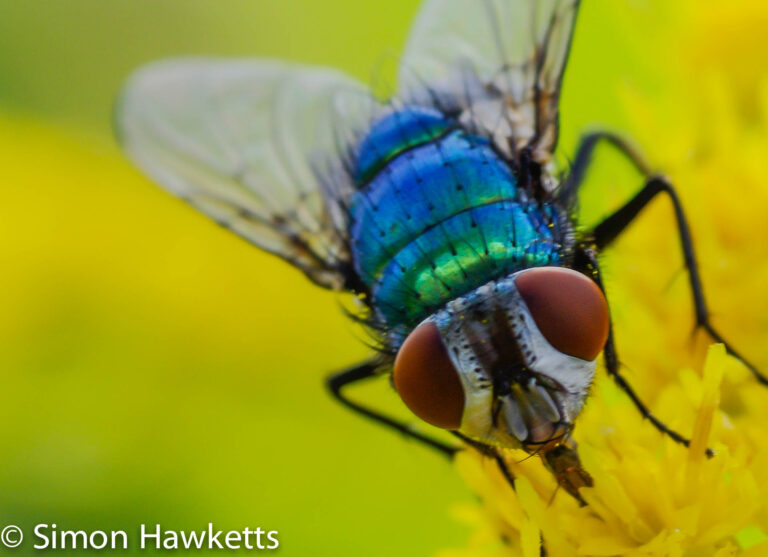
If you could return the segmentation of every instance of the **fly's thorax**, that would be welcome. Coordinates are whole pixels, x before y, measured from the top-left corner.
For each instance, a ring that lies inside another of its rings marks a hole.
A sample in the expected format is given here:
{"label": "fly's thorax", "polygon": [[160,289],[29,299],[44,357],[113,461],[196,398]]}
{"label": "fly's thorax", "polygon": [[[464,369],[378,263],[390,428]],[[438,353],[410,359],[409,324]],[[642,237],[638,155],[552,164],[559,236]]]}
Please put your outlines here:
{"label": "fly's thorax", "polygon": [[[417,327],[402,346],[395,364],[395,385],[406,403],[418,415],[436,425],[453,429],[482,443],[507,447],[521,447],[531,450],[566,436],[582,408],[593,380],[597,356],[608,337],[607,308],[602,293],[592,280],[570,269],[543,267],[517,272],[501,280],[492,281],[452,301]],[[411,388],[410,376],[415,368],[419,368],[419,388]],[[443,410],[440,424],[429,415],[439,406]],[[417,350],[424,357],[414,366],[413,354]]]}

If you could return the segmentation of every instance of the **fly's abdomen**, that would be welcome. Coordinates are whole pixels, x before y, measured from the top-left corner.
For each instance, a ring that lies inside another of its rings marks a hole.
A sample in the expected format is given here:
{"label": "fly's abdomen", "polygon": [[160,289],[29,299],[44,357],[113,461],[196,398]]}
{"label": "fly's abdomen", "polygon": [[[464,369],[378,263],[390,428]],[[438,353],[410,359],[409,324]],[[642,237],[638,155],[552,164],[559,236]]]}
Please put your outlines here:
{"label": "fly's abdomen", "polygon": [[491,280],[523,268],[559,263],[559,249],[556,208],[528,201],[518,187],[513,171],[493,150],[486,139],[456,128],[437,111],[424,108],[407,108],[392,113],[377,122],[361,143],[358,151],[356,176],[359,187],[350,204],[350,233],[356,270],[370,290],[374,307],[388,325],[414,325],[447,302]]}

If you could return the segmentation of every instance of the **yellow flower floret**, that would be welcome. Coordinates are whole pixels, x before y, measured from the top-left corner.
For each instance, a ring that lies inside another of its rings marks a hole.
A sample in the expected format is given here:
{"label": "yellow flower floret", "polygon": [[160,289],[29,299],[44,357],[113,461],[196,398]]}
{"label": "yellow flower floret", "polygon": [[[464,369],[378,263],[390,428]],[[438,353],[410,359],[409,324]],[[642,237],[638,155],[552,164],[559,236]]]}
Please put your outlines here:
{"label": "yellow flower floret", "polygon": [[[538,557],[542,539],[548,556],[589,555],[736,555],[743,549],[754,555],[768,554],[768,524],[763,508],[765,490],[764,476],[768,457],[768,440],[756,429],[738,430],[728,415],[718,410],[722,375],[740,371],[741,363],[726,354],[722,345],[712,345],[708,354],[702,379],[690,370],[681,372],[678,380],[664,389],[660,411],[678,415],[680,428],[694,431],[690,450],[661,437],[629,406],[618,401],[622,396],[608,380],[599,381],[592,402],[580,420],[578,439],[582,462],[594,479],[594,487],[580,490],[588,506],[579,506],[575,500],[558,491],[555,481],[536,458],[527,458],[521,451],[507,454],[508,467],[517,478],[514,492],[493,462],[469,451],[458,458],[458,468],[484,503],[481,511],[473,514],[465,510],[462,516],[481,526],[470,554],[515,555]],[[715,450],[714,458],[705,457],[706,446]]]}

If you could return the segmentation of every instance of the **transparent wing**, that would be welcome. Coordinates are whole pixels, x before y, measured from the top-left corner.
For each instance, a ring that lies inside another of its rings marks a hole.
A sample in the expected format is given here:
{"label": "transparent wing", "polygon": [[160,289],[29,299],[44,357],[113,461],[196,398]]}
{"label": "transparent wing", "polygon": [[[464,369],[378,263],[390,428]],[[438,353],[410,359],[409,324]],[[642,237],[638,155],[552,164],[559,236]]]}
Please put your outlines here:
{"label": "transparent wing", "polygon": [[370,118],[373,100],[356,82],[335,71],[261,60],[178,59],[156,63],[141,69],[129,79],[117,109],[117,131],[121,143],[133,160],[156,182],[250,242],[289,261],[322,286],[338,289],[348,282],[349,254],[343,231],[322,187],[344,156],[355,122],[363,122]]}
{"label": "transparent wing", "polygon": [[427,0],[418,16],[409,38],[399,74],[400,95],[409,99],[428,92],[434,99],[461,111],[466,123],[474,125],[493,136],[498,146],[514,157],[524,147],[531,148],[535,160],[545,164],[549,161],[557,140],[559,92],[580,0]]}

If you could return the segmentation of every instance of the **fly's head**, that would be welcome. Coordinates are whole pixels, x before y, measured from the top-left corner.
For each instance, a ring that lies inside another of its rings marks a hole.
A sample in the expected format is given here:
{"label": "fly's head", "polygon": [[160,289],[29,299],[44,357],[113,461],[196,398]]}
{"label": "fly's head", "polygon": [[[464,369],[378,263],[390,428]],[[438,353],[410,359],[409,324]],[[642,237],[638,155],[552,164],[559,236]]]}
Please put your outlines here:
{"label": "fly's head", "polygon": [[417,326],[400,346],[395,362],[393,377],[395,388],[408,407],[419,417],[436,426],[454,431],[483,444],[508,448],[521,448],[533,452],[553,447],[566,439],[587,397],[594,375],[597,357],[605,345],[609,328],[608,308],[604,295],[591,279],[573,270],[556,267],[541,267],[517,272],[501,280],[491,282],[452,302]]}

